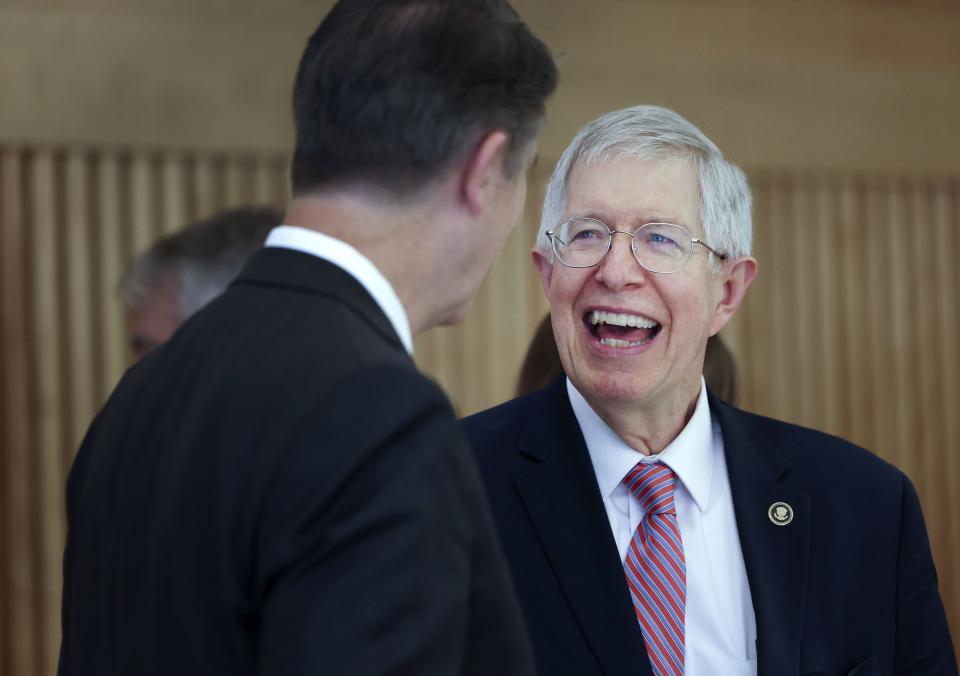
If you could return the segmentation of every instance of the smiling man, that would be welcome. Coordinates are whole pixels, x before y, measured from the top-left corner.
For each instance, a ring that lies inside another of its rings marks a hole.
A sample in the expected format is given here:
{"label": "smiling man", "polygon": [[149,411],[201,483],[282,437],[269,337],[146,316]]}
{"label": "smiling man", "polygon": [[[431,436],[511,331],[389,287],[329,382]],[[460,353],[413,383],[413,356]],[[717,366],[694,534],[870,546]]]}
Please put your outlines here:
{"label": "smiling man", "polygon": [[542,675],[640,674],[705,676],[719,674],[957,674],[919,503],[909,480],[894,467],[838,438],[740,411],[721,402],[706,389],[702,375],[706,342],[732,318],[755,276],[758,264],[751,256],[751,198],[746,179],[697,128],[671,110],[644,105],[607,114],[582,129],[560,159],[549,184],[534,261],[550,305],[554,334],[565,374],[546,388],[466,419],[521,601]]}

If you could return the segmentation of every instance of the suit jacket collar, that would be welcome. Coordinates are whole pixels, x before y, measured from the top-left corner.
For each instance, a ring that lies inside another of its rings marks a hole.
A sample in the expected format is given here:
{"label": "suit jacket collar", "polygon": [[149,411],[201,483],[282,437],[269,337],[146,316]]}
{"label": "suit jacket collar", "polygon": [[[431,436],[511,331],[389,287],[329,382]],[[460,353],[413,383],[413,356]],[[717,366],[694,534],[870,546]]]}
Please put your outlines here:
{"label": "suit jacket collar", "polygon": [[336,265],[310,254],[279,247],[267,247],[259,250],[251,257],[233,284],[252,284],[282,288],[308,293],[337,300],[361,318],[377,333],[406,354],[402,341],[379,305],[361,284],[350,274]]}
{"label": "suit jacket collar", "polygon": [[519,450],[540,462],[515,478],[516,485],[574,616],[605,674],[638,674],[652,676],[641,633],[630,598],[618,551],[612,536],[600,493],[583,438],[567,397],[564,378],[560,377],[549,386],[532,397],[529,412],[521,432]]}
{"label": "suit jacket collar", "polygon": [[[532,397],[520,438],[519,451],[540,462],[515,478],[517,487],[573,613],[606,674],[650,674],[649,663],[616,548],[586,446],[567,397],[563,375]],[[810,542],[810,497],[784,484],[791,468],[779,450],[759,433],[746,414],[719,401],[710,394],[710,406],[721,428],[739,535],[756,616],[758,674],[771,676],[798,672]],[[784,502],[793,509],[793,520],[785,526],[774,525],[767,512],[775,502]]]}
{"label": "suit jacket collar", "polygon": [[[737,525],[756,617],[758,669],[760,675],[798,674],[810,552],[812,506],[809,495],[788,486],[790,464],[776,447],[759,432],[750,415],[729,406],[710,395],[710,404],[722,432]],[[792,521],[779,526],[770,513],[775,503],[785,503],[792,511]]]}

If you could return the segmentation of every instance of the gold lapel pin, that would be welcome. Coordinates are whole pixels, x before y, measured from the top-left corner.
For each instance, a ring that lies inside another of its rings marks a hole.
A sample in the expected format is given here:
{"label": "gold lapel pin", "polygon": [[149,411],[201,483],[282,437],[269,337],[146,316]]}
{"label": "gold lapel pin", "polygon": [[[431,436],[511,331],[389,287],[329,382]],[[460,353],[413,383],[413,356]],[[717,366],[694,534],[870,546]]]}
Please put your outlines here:
{"label": "gold lapel pin", "polygon": [[779,526],[786,526],[793,520],[794,516],[793,508],[788,504],[784,502],[775,502],[768,508],[768,517],[773,524]]}

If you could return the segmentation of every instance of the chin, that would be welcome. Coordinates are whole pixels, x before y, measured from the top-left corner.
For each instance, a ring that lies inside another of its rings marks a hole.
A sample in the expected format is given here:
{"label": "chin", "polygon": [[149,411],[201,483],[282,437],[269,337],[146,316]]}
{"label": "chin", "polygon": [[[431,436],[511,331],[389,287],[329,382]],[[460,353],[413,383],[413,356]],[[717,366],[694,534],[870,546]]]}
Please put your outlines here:
{"label": "chin", "polygon": [[449,311],[445,317],[438,322],[438,325],[449,326],[460,324],[466,319],[470,312],[473,302],[472,298]]}
{"label": "chin", "polygon": [[650,396],[651,392],[649,388],[644,386],[644,379],[636,373],[628,373],[616,371],[599,371],[592,369],[577,374],[574,370],[575,375],[571,380],[584,397],[613,403],[628,404],[640,403]]}

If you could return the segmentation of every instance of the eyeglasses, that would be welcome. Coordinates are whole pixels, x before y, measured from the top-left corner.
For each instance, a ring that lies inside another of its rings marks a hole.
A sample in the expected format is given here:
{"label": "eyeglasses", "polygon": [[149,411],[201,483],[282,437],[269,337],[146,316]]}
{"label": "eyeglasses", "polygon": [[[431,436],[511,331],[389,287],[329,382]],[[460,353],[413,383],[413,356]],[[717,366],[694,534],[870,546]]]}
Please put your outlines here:
{"label": "eyeglasses", "polygon": [[683,226],[667,223],[647,223],[641,226],[633,233],[614,230],[601,221],[591,218],[574,218],[564,222],[546,234],[559,261],[565,266],[573,268],[589,268],[599,264],[611,248],[614,233],[631,236],[631,248],[636,259],[643,268],[651,272],[663,274],[673,273],[683,268],[692,255],[694,243],[701,245],[721,260],[725,260],[727,256],[718,252],[701,240],[692,236]]}

